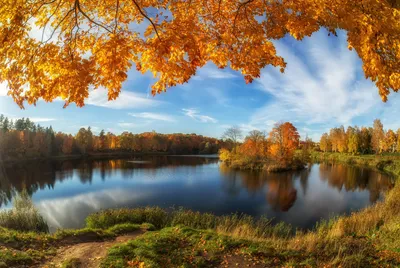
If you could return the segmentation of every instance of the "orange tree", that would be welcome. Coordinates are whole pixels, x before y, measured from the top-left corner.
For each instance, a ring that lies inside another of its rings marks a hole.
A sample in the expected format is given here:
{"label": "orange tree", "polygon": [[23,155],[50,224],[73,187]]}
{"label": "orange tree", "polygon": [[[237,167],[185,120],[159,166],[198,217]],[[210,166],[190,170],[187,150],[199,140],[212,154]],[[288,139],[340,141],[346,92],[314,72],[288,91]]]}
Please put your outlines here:
{"label": "orange tree", "polygon": [[270,142],[269,151],[272,157],[279,162],[282,163],[290,161],[293,157],[294,152],[298,146],[300,137],[298,132],[296,128],[289,122],[283,123],[277,123],[272,130],[269,137]]}
{"label": "orange tree", "polygon": [[[283,73],[287,62],[277,54],[272,40],[280,39],[289,34],[299,41],[324,27],[334,35],[337,29],[347,30],[348,49],[355,49],[362,61],[365,76],[375,82],[384,101],[391,90],[398,91],[400,87],[400,5],[399,0],[186,0],[2,0],[0,7],[0,82],[6,82],[9,88],[8,94],[23,108],[24,103],[35,104],[40,98],[50,102],[56,98],[64,99],[66,105],[73,102],[82,107],[90,90],[102,87],[108,89],[108,97],[111,101],[119,96],[122,83],[126,80],[128,71],[134,64],[139,71],[153,73],[157,80],[152,86],[153,95],[173,86],[187,82],[199,68],[211,61],[220,68],[229,67],[242,73],[247,83],[260,76],[260,70],[267,65],[278,67]],[[147,28],[142,32],[136,30],[142,26]]]}

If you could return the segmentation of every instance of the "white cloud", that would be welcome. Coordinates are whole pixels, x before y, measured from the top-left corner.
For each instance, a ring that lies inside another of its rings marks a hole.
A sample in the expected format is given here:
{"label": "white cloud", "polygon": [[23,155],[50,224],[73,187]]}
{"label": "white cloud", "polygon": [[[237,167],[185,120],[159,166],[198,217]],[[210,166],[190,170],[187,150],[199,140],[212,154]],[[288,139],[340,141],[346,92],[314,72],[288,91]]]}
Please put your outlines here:
{"label": "white cloud", "polygon": [[221,69],[217,68],[214,64],[210,63],[209,63],[197,71],[197,73],[192,79],[196,80],[215,79],[230,79],[238,77],[237,75],[233,73],[234,72],[228,69],[230,68]]}
{"label": "white cloud", "polygon": [[118,126],[124,128],[131,128],[135,126],[135,124],[133,123],[125,123],[121,122],[123,123],[118,123]]}
{"label": "white cloud", "polygon": [[30,121],[37,123],[44,122],[48,122],[56,120],[57,119],[52,118],[36,117],[29,117]]}
{"label": "white cloud", "polygon": [[195,120],[205,123],[216,123],[218,122],[216,119],[206,115],[202,115],[195,109],[182,109],[182,110],[186,116],[188,116],[194,119]]}
{"label": "white cloud", "polygon": [[276,42],[278,54],[282,55],[288,63],[285,73],[281,74],[277,68],[267,68],[262,71],[261,78],[257,80],[261,89],[273,96],[273,100],[269,103],[255,112],[251,118],[251,123],[256,125],[264,124],[270,120],[283,121],[299,121],[308,125],[319,124],[349,124],[357,117],[368,113],[380,100],[375,85],[361,76],[361,63],[355,51],[349,51],[346,46],[345,33],[340,31],[338,46],[334,48],[325,31],[320,31],[311,37],[304,40],[302,46],[306,48],[297,54],[294,48],[289,47],[282,42]]}
{"label": "white cloud", "polygon": [[175,122],[176,120],[172,117],[167,115],[155,113],[145,112],[141,112],[143,113],[129,113],[129,115],[137,118],[148,119],[163,121],[171,122]]}
{"label": "white cloud", "polygon": [[158,106],[162,104],[162,102],[154,99],[152,97],[148,98],[144,94],[136,93],[126,90],[122,90],[119,96],[116,100],[108,101],[107,90],[103,88],[99,88],[91,91],[89,97],[86,101],[86,104],[114,109],[137,109],[153,107]]}
{"label": "white cloud", "polygon": [[7,85],[4,81],[3,83],[0,83],[0,96],[7,96],[8,88],[7,89]]}

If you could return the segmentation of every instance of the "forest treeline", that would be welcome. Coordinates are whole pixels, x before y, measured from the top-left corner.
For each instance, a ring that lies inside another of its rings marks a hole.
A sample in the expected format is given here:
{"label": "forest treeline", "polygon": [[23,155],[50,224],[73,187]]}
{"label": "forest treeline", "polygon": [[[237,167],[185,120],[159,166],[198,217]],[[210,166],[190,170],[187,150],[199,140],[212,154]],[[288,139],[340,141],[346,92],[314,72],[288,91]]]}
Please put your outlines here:
{"label": "forest treeline", "polygon": [[329,133],[324,133],[321,137],[319,145],[320,150],[324,152],[334,152],[358,154],[371,154],[373,153],[378,154],[387,152],[391,153],[400,152],[400,128],[396,132],[390,129],[385,130],[380,120],[375,119],[372,127],[356,127],[349,126],[346,130],[343,126],[331,129]]}
{"label": "forest treeline", "polygon": [[139,134],[135,134],[128,132],[124,132],[118,135],[102,130],[99,135],[95,135],[90,128],[82,128],[74,135],[54,131],[51,127],[43,127],[34,123],[28,118],[22,118],[14,121],[0,114],[0,152],[4,160],[12,159],[41,158],[56,156],[99,153],[125,153],[129,152],[140,153],[155,153],[188,154],[216,154],[224,142],[218,139],[194,134],[184,134],[180,133],[172,134],[162,134],[154,132],[147,132]]}

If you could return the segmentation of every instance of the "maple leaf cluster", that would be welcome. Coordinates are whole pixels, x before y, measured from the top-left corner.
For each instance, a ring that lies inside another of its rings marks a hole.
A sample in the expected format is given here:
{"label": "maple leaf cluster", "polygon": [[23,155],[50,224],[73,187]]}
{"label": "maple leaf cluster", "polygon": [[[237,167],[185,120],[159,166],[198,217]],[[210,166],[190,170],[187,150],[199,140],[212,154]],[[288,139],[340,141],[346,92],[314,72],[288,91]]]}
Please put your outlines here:
{"label": "maple leaf cluster", "polygon": [[[277,53],[272,41],[280,39],[289,34],[299,41],[324,27],[334,34],[337,29],[346,30],[349,49],[354,49],[362,60],[365,76],[375,82],[384,102],[392,89],[396,93],[400,88],[400,14],[398,0],[249,0],[245,1],[231,0],[105,0],[100,2],[92,0],[3,0],[0,9],[0,82],[6,82],[9,88],[8,94],[23,108],[24,103],[35,104],[40,99],[51,101],[57,98],[63,99],[66,105],[73,103],[82,107],[90,91],[100,87],[107,88],[109,100],[117,99],[132,64],[142,73],[151,72],[157,80],[152,86],[152,94],[161,93],[169,88],[189,81],[196,71],[210,61],[220,68],[229,67],[242,73],[248,83],[259,77],[261,69],[271,64],[284,72],[287,63]],[[43,32],[42,38],[33,38],[31,32],[33,26]],[[143,25],[148,25],[143,34],[137,29]]]}

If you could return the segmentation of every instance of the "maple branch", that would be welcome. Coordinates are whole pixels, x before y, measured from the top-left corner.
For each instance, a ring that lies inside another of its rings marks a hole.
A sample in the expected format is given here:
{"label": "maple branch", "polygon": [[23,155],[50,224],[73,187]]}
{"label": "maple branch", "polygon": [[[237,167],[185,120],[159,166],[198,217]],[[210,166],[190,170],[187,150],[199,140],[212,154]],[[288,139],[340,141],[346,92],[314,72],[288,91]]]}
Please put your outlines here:
{"label": "maple branch", "polygon": [[110,33],[112,33],[112,31],[110,31],[107,27],[92,20],[81,8],[79,0],[76,0],[75,2],[78,9],[81,14],[82,12],[82,15],[92,23],[105,30]]}
{"label": "maple branch", "polygon": [[63,21],[75,10],[75,6],[74,8],[71,8],[67,13],[61,20],[54,29],[51,35],[50,36],[44,43],[46,43],[50,40],[51,40],[54,34]]}
{"label": "maple branch", "polygon": [[236,27],[236,22],[240,12],[240,9],[250,3],[254,1],[255,0],[248,0],[248,1],[241,3],[240,3],[236,12],[236,14],[234,20],[233,27],[231,28],[235,29]]}
{"label": "maple branch", "polygon": [[114,32],[116,32],[118,24],[118,19],[119,5],[119,0],[117,0],[116,8],[115,21],[115,25]]}
{"label": "maple branch", "polygon": [[45,24],[43,28],[41,40],[42,43],[43,41],[44,35],[47,25],[51,19],[57,11],[59,8],[62,2],[62,0],[60,0],[56,8],[52,14],[50,15]]}
{"label": "maple branch", "polygon": [[145,17],[151,24],[155,31],[158,38],[161,40],[161,39],[158,33],[156,26],[153,21],[152,21],[150,17],[148,17],[146,13],[142,10],[136,1],[137,0],[132,0],[132,1],[137,8],[141,15]]}

